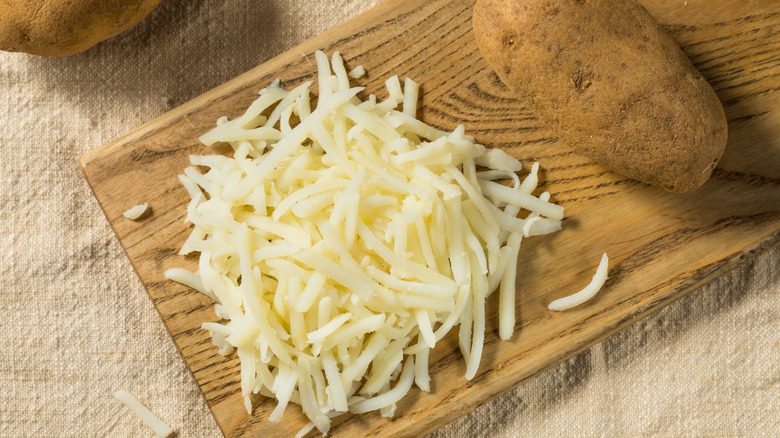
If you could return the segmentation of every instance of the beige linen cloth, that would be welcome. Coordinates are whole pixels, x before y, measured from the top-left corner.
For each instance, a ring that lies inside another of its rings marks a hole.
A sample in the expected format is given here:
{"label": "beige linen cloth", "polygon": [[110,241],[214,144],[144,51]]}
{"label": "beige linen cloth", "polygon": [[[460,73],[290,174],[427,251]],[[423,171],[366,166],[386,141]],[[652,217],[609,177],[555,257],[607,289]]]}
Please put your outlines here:
{"label": "beige linen cloth", "polygon": [[[215,437],[221,434],[196,385],[107,223],[77,165],[79,156],[377,3],[356,1],[164,0],[158,9],[137,27],[83,54],[57,60],[0,52],[0,283],[0,437],[133,437],[153,434],[112,396],[117,389],[128,389],[178,432],[180,437]],[[432,434],[437,437],[600,436],[780,436],[780,250],[774,249],[617,335],[508,392]]]}

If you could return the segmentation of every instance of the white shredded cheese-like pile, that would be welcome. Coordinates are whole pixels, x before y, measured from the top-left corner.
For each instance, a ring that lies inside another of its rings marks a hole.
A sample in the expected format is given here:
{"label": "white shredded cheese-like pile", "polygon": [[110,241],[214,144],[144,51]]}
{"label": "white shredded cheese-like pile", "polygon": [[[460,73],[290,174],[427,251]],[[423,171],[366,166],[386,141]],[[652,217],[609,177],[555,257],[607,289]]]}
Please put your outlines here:
{"label": "white shredded cheese-like pile", "polygon": [[[510,338],[515,324],[515,281],[518,256],[522,238],[560,230],[563,208],[549,202],[549,194],[533,195],[538,183],[537,164],[520,180],[521,163],[502,151],[486,149],[464,133],[462,125],[451,132],[443,132],[416,119],[418,84],[393,76],[385,82],[390,97],[382,101],[372,94],[362,101],[349,79],[365,73],[361,66],[348,73],[338,52],[329,60],[323,52],[316,52],[319,92],[314,108],[309,81],[289,91],[275,83],[264,89],[243,115],[231,120],[220,118],[216,127],[200,138],[208,146],[222,141],[233,146],[234,156],[193,156],[180,180],[192,198],[186,218],[194,227],[180,254],[199,253],[199,271],[167,270],[166,277],[199,290],[216,301],[216,313],[224,322],[203,324],[222,354],[237,353],[241,363],[241,388],[251,414],[250,395],[259,393],[278,401],[269,420],[280,421],[289,402],[299,403],[314,427],[326,434],[332,417],[341,413],[378,411],[384,416],[393,416],[397,403],[414,385],[429,392],[428,358],[431,350],[452,328],[459,326],[459,345],[467,365],[465,378],[474,378],[479,367],[485,333],[485,300],[494,290],[499,292],[500,338]],[[498,180],[512,180],[513,186],[502,185]]]}

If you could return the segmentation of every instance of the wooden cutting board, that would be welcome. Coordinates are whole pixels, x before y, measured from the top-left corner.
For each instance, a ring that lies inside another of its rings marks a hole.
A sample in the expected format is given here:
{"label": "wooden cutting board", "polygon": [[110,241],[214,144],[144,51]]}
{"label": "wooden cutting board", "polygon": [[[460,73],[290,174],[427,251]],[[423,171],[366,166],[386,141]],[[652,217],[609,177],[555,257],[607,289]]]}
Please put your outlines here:
{"label": "wooden cutting board", "polygon": [[[225,152],[200,146],[196,138],[212,126],[220,115],[235,117],[276,77],[289,88],[315,76],[314,50],[341,51],[350,67],[363,65],[370,73],[357,83],[384,98],[383,81],[391,75],[408,76],[422,83],[421,119],[447,130],[461,124],[484,145],[504,149],[526,163],[541,162],[546,188],[566,210],[565,231],[524,241],[519,268],[516,335],[508,342],[498,341],[496,317],[489,318],[484,356],[478,376],[468,383],[456,340],[450,337],[438,344],[431,358],[432,393],[413,391],[401,402],[392,422],[373,414],[337,418],[331,436],[420,436],[471,410],[487,400],[662,307],[780,240],[780,2],[761,0],[685,1],[643,0],[643,4],[662,22],[714,87],[723,103],[730,123],[730,137],[725,155],[708,184],[691,194],[670,194],[626,179],[577,154],[560,142],[499,82],[478,53],[470,28],[472,0],[436,1],[391,0],[275,58],[84,156],[81,164],[94,193],[205,396],[226,436],[292,436],[306,421],[298,408],[289,408],[282,423],[269,423],[266,419],[275,403],[261,400],[252,417],[245,412],[240,394],[238,359],[220,356],[199,324],[216,320],[210,300],[191,290],[163,279],[163,271],[172,267],[196,267],[194,259],[176,255],[190,228],[183,222],[188,196],[176,178],[188,164],[188,154]],[[576,291],[590,280],[602,251],[611,255],[610,277],[603,291],[586,306],[558,314],[545,308],[554,299]],[[121,212],[140,202],[148,202],[153,211],[149,218],[135,223],[124,218]],[[488,303],[488,315],[496,312],[495,294]]]}

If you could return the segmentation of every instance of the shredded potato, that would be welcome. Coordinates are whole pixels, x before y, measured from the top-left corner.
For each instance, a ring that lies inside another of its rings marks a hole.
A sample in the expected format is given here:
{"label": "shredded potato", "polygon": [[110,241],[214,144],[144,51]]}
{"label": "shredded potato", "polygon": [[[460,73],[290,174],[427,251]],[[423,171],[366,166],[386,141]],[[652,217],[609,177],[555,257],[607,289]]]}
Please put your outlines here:
{"label": "shredded potato", "polygon": [[[522,164],[505,153],[478,145],[460,126],[448,133],[416,120],[418,87],[414,81],[393,76],[386,83],[389,99],[357,98],[362,89],[350,87],[349,79],[364,74],[361,67],[348,73],[338,52],[329,60],[323,52],[316,52],[319,91],[317,104],[312,108],[310,82],[288,91],[272,83],[242,115],[232,120],[220,118],[216,127],[201,137],[203,144],[230,143],[234,156],[194,156],[180,179],[192,199],[186,213],[193,230],[180,254],[200,253],[197,273],[176,268],[166,271],[166,277],[197,289],[217,301],[216,312],[223,321],[203,323],[223,355],[236,351],[241,363],[241,388],[251,414],[250,395],[259,393],[277,399],[270,421],[280,421],[289,402],[299,403],[312,426],[327,434],[331,418],[341,413],[377,411],[391,417],[399,400],[414,386],[430,391],[429,351],[457,325],[461,350],[466,362],[466,379],[472,379],[478,371],[485,332],[485,298],[499,290],[500,337],[507,340],[514,330],[517,256],[523,237],[558,231],[564,210],[545,197],[532,196],[538,182],[538,164],[522,180],[516,175]],[[514,188],[495,181],[513,179]],[[525,209],[527,220],[517,217]]]}
{"label": "shredded potato", "polygon": [[136,205],[123,212],[123,216],[131,220],[137,220],[144,216],[148,210],[148,206],[147,202],[142,204]]}
{"label": "shredded potato", "polygon": [[584,288],[578,292],[568,296],[555,300],[548,305],[549,310],[556,311],[566,310],[580,305],[591,299],[602,288],[608,277],[608,267],[609,259],[605,252],[601,258],[595,274],[589,284]]}
{"label": "shredded potato", "polygon": [[131,394],[124,390],[115,391],[115,397],[128,407],[132,412],[142,420],[144,424],[151,428],[158,437],[163,438],[170,437],[173,433],[173,429],[165,423]]}

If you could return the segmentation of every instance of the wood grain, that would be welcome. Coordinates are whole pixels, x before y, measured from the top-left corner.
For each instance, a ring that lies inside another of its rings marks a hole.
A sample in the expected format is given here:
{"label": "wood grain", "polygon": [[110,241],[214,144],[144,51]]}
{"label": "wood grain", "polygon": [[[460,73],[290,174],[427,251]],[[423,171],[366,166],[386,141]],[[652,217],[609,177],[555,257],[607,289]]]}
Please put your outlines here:
{"label": "wood grain", "polygon": [[[312,56],[314,50],[341,51],[349,66],[363,65],[370,73],[358,82],[383,98],[383,79],[394,74],[411,77],[422,83],[420,118],[445,130],[461,124],[484,145],[504,149],[525,162],[540,161],[545,187],[566,210],[563,232],[525,241],[519,267],[516,335],[508,342],[498,342],[496,317],[488,319],[485,351],[479,374],[470,383],[464,379],[465,369],[454,338],[445,338],[431,356],[432,393],[414,391],[400,403],[395,418],[389,421],[374,414],[338,417],[331,436],[417,436],[429,432],[522,381],[558,363],[667,304],[780,240],[780,3],[760,0],[680,1],[646,0],[642,2],[664,25],[713,86],[724,104],[730,124],[729,144],[719,166],[705,187],[687,194],[670,194],[619,176],[577,154],[560,142],[499,82],[478,53],[470,30],[471,0],[421,2],[392,0],[275,58],[84,156],[80,164],[97,198],[226,436],[291,436],[306,422],[299,409],[289,409],[282,424],[266,421],[274,403],[261,400],[252,417],[245,413],[240,395],[238,359],[220,356],[199,324],[216,319],[211,302],[198,293],[163,279],[163,270],[179,266],[194,268],[196,260],[175,255],[190,230],[183,222],[188,196],[175,177],[188,165],[188,154],[216,152],[199,144],[196,138],[214,124],[219,115],[236,116],[255,98],[257,91],[278,77],[287,88],[312,78],[316,72]],[[603,291],[587,306],[556,314],[545,309],[548,302],[579,289],[588,281],[603,251],[611,255],[610,277]],[[154,212],[148,219],[135,223],[122,217],[124,209],[148,201]],[[488,314],[495,314],[496,303],[490,299]]]}

